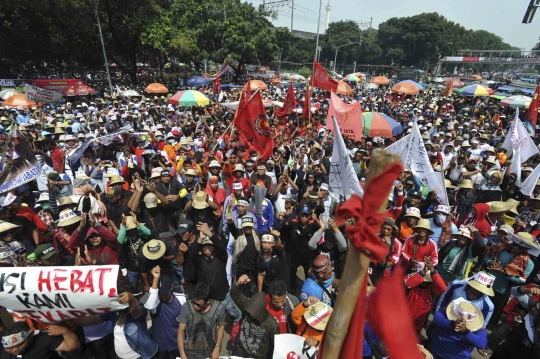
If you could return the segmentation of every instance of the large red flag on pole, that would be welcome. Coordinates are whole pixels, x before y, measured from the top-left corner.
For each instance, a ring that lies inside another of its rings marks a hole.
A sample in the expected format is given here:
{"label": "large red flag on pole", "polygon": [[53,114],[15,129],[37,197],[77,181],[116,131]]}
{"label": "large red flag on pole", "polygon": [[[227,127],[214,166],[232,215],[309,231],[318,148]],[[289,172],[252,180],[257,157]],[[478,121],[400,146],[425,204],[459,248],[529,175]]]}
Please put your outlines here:
{"label": "large red flag on pole", "polygon": [[236,128],[239,133],[242,140],[253,145],[261,154],[262,158],[266,160],[271,155],[275,145],[273,139],[263,103],[263,100],[260,91],[257,91],[251,99],[247,100],[247,93],[246,96],[246,101],[244,106],[238,109],[234,122]]}
{"label": "large red flag on pole", "polygon": [[213,87],[213,95],[217,97],[219,93],[218,92],[220,91],[220,87],[221,87],[219,74],[218,74],[215,79]]}
{"label": "large red flag on pole", "polygon": [[302,112],[302,116],[310,122],[311,118],[311,97],[310,86],[308,85],[306,89],[305,97]]}
{"label": "large red flag on pole", "polygon": [[525,116],[525,118],[530,120],[534,131],[536,131],[536,127],[538,116],[539,105],[540,87],[540,83],[537,87],[527,112]]}
{"label": "large red flag on pole", "polygon": [[323,89],[329,92],[336,91],[338,88],[339,82],[331,77],[325,70],[318,62],[314,61],[314,66],[313,71],[309,85],[314,87],[318,87]]}
{"label": "large red flag on pole", "polygon": [[292,112],[296,107],[297,103],[292,83],[291,81],[287,94],[287,96],[283,105],[281,108],[277,108],[274,113],[275,113],[276,117],[282,117],[286,116]]}
{"label": "large red flag on pole", "polygon": [[330,130],[334,130],[334,124],[333,126],[332,116],[335,116],[337,122],[342,135],[352,138],[358,141],[362,141],[363,127],[363,120],[361,107],[358,101],[351,104],[348,104],[342,101],[335,93],[331,93],[330,106],[329,104],[327,119],[327,128]]}

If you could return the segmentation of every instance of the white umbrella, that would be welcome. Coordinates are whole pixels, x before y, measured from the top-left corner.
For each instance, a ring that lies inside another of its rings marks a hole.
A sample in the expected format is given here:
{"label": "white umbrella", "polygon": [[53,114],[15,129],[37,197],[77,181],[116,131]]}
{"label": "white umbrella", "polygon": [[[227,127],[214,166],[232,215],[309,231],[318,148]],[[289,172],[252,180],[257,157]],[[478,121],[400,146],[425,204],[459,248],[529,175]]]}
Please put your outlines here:
{"label": "white umbrella", "polygon": [[365,83],[364,88],[364,89],[368,90],[372,89],[376,89],[380,86],[379,85],[372,83]]}
{"label": "white umbrella", "polygon": [[129,97],[137,96],[135,97],[141,96],[137,91],[133,90],[126,90],[128,91],[124,91],[122,95],[125,96],[131,96]]}
{"label": "white umbrella", "polygon": [[17,94],[21,94],[17,90],[9,88],[7,89],[3,89],[5,90],[0,91],[0,98],[4,100],[8,98],[13,95]]}
{"label": "white umbrella", "polygon": [[445,81],[444,78],[440,77],[435,77],[433,80],[433,82],[438,83],[443,83]]}

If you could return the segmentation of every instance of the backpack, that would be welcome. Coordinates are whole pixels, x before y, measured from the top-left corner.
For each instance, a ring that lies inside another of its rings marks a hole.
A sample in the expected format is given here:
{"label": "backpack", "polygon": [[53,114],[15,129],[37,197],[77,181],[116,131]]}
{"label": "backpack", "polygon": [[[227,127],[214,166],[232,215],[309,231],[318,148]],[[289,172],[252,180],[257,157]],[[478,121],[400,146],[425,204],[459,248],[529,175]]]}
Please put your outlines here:
{"label": "backpack", "polygon": [[194,310],[191,304],[188,304],[189,308],[194,320],[187,328],[188,338],[185,349],[186,354],[189,359],[204,359],[209,358],[216,344],[216,340],[214,336],[214,329],[210,323],[212,318],[215,314],[219,306],[219,302],[214,301],[209,311],[202,315]]}

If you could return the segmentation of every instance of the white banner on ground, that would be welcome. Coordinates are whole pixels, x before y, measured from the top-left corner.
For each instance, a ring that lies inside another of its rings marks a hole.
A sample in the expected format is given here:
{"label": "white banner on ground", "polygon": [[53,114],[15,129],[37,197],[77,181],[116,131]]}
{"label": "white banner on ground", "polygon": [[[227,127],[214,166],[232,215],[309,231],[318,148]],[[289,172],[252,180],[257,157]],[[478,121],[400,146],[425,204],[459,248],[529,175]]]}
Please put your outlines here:
{"label": "white banner on ground", "polygon": [[364,193],[352,164],[352,161],[348,154],[348,152],[335,117],[332,117],[335,138],[333,146],[329,180],[330,191],[338,195],[342,194],[347,198],[354,194],[359,194],[362,198]]}
{"label": "white banner on ground", "polygon": [[45,104],[53,103],[58,102],[63,98],[63,94],[59,92],[43,89],[39,87],[26,84],[25,87],[25,94],[27,99],[31,101],[38,102]]}
{"label": "white banner on ground", "polygon": [[540,164],[536,166],[536,167],[533,171],[525,180],[520,190],[521,192],[527,196],[531,197],[535,188],[536,184],[540,178]]}
{"label": "white banner on ground", "polygon": [[305,338],[301,336],[293,334],[282,334],[278,335],[275,335],[274,339],[275,343],[274,346],[274,350],[272,359],[307,359],[316,358],[318,350],[316,347],[308,347],[304,349]]}
{"label": "white banner on ground", "polygon": [[43,267],[10,267],[0,268],[0,303],[5,307],[24,316],[46,323],[55,323],[69,319],[78,318],[123,309],[127,305],[118,303],[118,295],[116,287],[119,265],[104,265],[102,266]]}

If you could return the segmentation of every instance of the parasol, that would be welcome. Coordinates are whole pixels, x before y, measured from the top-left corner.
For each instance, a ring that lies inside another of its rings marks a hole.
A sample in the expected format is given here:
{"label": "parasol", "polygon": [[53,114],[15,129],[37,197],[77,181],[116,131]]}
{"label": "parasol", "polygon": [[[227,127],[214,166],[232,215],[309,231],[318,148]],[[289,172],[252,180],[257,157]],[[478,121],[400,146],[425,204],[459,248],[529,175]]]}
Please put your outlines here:
{"label": "parasol", "polygon": [[390,80],[385,76],[376,76],[371,79],[370,82],[379,85],[385,85],[389,84]]}
{"label": "parasol", "polygon": [[463,82],[458,79],[454,78],[447,78],[444,82],[445,86],[446,85],[451,82],[452,83],[452,87],[455,87],[460,88],[464,86]]}
{"label": "parasol", "polygon": [[169,91],[167,87],[162,84],[158,83],[152,83],[148,85],[145,90],[148,93],[154,93],[158,94],[163,93],[168,93]]}
{"label": "parasol", "polygon": [[406,80],[398,83],[391,88],[392,92],[397,93],[408,95],[415,95],[419,93],[419,91],[423,89],[424,88],[420,85],[412,81],[408,80]]}
{"label": "parasol", "polygon": [[[252,80],[251,79],[250,84],[251,91],[255,91],[259,89],[260,90],[264,90],[268,88],[268,87],[263,81],[259,80]],[[244,84],[243,90],[246,90],[247,86],[247,82],[245,86]]]}
{"label": "parasol", "polygon": [[209,104],[210,102],[209,98],[199,91],[191,90],[185,90],[177,92],[177,93],[168,99],[169,103],[174,105],[181,106],[204,106]]}
{"label": "parasol", "polygon": [[11,96],[16,94],[20,94],[21,93],[16,90],[11,88],[7,88],[9,89],[5,89],[1,91],[0,92],[0,99],[2,99],[4,100],[10,97]]}
{"label": "parasol", "polygon": [[362,80],[354,74],[348,74],[350,75],[346,75],[343,79],[343,81],[348,82],[361,82]]}
{"label": "parasol", "polygon": [[377,89],[380,86],[374,83],[365,83],[364,85],[364,89],[369,90]]}
{"label": "parasol", "polygon": [[15,107],[22,106],[25,108],[32,107],[37,105],[35,102],[28,100],[24,94],[14,94],[6,99],[3,103],[4,108],[5,107]]}
{"label": "parasol", "polygon": [[297,74],[290,74],[288,77],[289,81],[297,82],[301,81],[305,81],[305,77],[302,76]]}
{"label": "parasol", "polygon": [[500,105],[506,107],[510,106],[511,107],[528,108],[532,100],[532,98],[527,96],[517,95],[513,96],[511,96],[504,99],[500,101]]}
{"label": "parasol", "polygon": [[399,134],[403,132],[402,126],[396,121],[390,117],[382,113],[372,112],[365,112],[362,114],[363,118],[362,131],[364,136],[375,137],[381,137],[390,138]]}
{"label": "parasol", "polygon": [[124,91],[122,95],[124,96],[131,97],[136,97],[141,96],[137,91],[133,90],[126,90],[128,91]]}
{"label": "parasol", "polygon": [[353,91],[351,87],[345,82],[343,81],[339,81],[338,83],[338,87],[336,91],[336,94],[347,95],[349,95],[353,93]]}
{"label": "parasol", "polygon": [[488,87],[476,84],[474,84],[465,87],[461,89],[456,90],[456,93],[459,93],[465,96],[486,96],[493,95],[494,91]]}

